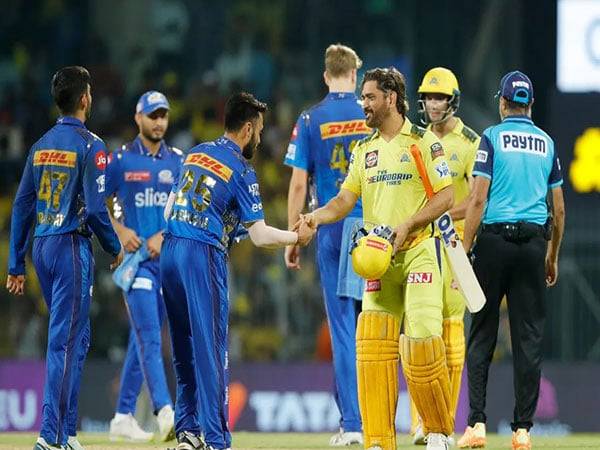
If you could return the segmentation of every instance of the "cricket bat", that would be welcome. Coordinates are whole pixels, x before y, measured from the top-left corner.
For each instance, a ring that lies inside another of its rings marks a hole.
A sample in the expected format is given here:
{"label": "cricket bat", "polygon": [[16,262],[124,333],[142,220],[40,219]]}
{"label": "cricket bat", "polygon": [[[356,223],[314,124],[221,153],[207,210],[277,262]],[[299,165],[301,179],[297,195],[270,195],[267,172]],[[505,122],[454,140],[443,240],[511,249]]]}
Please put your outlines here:
{"label": "cricket bat", "polygon": [[[454,278],[459,285],[459,289],[465,299],[466,306],[472,314],[481,310],[485,304],[486,300],[485,296],[471,266],[459,236],[455,229],[454,225],[449,213],[446,212],[434,222],[439,230]],[[412,155],[426,192],[427,198],[430,199],[434,194],[432,185],[427,173],[421,154],[417,146],[413,144],[410,149]]]}

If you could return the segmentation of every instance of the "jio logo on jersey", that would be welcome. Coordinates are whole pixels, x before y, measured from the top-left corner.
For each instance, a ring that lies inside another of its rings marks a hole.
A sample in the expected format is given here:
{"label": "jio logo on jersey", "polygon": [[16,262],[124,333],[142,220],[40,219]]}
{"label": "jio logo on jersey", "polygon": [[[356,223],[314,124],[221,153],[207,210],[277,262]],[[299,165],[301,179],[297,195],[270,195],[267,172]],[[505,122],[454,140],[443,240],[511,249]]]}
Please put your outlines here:
{"label": "jio logo on jersey", "polygon": [[135,194],[135,206],[139,208],[144,207],[151,207],[158,206],[162,207],[166,206],[168,195],[166,192],[155,191],[153,188],[146,188],[143,192],[139,192]]}

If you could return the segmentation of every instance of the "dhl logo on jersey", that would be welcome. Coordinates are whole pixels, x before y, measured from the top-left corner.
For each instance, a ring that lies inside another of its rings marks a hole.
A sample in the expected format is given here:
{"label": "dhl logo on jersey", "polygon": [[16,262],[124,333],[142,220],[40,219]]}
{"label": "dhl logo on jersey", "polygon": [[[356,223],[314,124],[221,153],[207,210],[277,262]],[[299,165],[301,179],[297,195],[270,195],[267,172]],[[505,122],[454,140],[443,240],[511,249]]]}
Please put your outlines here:
{"label": "dhl logo on jersey", "polygon": [[232,169],[215,159],[203,153],[195,153],[187,156],[184,164],[196,165],[209,171],[216,175],[224,181],[228,182],[232,174]]}
{"label": "dhl logo on jersey", "polygon": [[320,131],[322,139],[361,134],[369,134],[372,130],[365,125],[365,120],[356,120],[337,122],[330,122],[320,125]]}
{"label": "dhl logo on jersey", "polygon": [[34,153],[33,165],[36,166],[49,165],[73,168],[76,166],[77,152],[54,150],[39,150]]}

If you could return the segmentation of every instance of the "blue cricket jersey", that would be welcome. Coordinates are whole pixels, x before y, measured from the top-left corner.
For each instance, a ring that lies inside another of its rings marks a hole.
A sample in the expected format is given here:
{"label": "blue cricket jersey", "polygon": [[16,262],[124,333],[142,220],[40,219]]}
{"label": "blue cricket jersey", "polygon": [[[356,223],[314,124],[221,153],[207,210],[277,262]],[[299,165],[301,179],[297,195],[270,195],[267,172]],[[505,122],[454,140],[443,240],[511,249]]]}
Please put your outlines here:
{"label": "blue cricket jersey", "polygon": [[554,143],[550,136],[534,124],[528,116],[507,116],[500,124],[487,128],[484,132],[476,156],[473,175],[486,177],[491,180],[491,184],[486,208],[482,220],[484,224],[523,221],[544,225],[548,216],[546,200],[548,190],[563,184],[560,162],[554,147]]}
{"label": "blue cricket jersey", "polygon": [[14,201],[11,222],[9,268],[9,274],[17,275],[25,273],[25,256],[28,245],[28,237],[31,226],[35,220],[34,236],[39,237],[65,234],[77,231],[86,235],[90,234],[89,227],[96,234],[103,249],[114,256],[119,253],[121,246],[111,225],[105,203],[105,171],[107,159],[104,142],[97,136],[90,132],[80,120],[72,117],[63,117],[58,119],[56,125],[34,144],[30,150],[20,184]]}
{"label": "blue cricket jersey", "polygon": [[[364,113],[354,93],[343,93],[330,93],[319,103],[306,111],[302,112],[294,128],[284,163],[289,166],[305,170],[310,176],[312,192],[316,192],[316,206],[323,206],[331,199],[336,196],[348,172],[348,167],[352,150],[359,140],[371,134],[371,129],[366,126]],[[349,215],[357,217],[363,216],[360,199]]]}
{"label": "blue cricket jersey", "polygon": [[240,223],[244,225],[265,219],[255,171],[242,155],[241,150],[234,142],[224,136],[214,141],[203,143],[191,149],[184,161],[177,184],[174,188],[176,198],[172,212],[167,223],[167,233],[175,236],[199,241],[215,246],[223,251],[227,251],[237,233]]}
{"label": "blue cricket jersey", "polygon": [[147,238],[166,228],[163,212],[173,185],[178,178],[183,156],[181,151],[162,142],[156,155],[152,156],[148,151],[138,136],[135,140],[114,151],[109,155],[106,173],[106,188],[108,197],[116,194],[117,201],[114,206],[116,219],[122,220],[124,225],[134,230],[140,237]]}

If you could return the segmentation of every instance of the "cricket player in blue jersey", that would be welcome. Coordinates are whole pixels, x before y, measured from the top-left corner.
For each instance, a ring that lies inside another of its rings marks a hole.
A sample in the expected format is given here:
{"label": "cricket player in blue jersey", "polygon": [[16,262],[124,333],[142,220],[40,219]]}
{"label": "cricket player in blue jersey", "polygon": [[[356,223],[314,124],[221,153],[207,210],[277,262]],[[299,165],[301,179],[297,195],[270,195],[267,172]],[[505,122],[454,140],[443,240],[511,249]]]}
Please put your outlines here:
{"label": "cricket player in blue jersey", "polygon": [[225,107],[225,135],[214,141],[203,143],[191,149],[185,159],[179,178],[166,206],[167,228],[160,261],[163,289],[172,339],[174,364],[177,378],[177,391],[175,420],[178,445],[177,450],[205,449],[210,450],[231,448],[231,435],[228,428],[228,379],[227,336],[229,306],[227,272],[227,254],[240,224],[245,226],[253,243],[260,247],[277,248],[287,245],[306,244],[311,231],[306,227],[300,226],[300,237],[295,231],[284,231],[266,225],[255,171],[247,160],[251,158],[260,142],[266,105],[247,93],[238,93],[229,98]]}
{"label": "cricket player in blue jersey", "polygon": [[72,66],[59,70],[52,78],[52,95],[61,115],[56,124],[31,147],[13,206],[10,236],[10,249],[7,288],[12,294],[23,295],[25,280],[25,257],[28,247],[30,230],[34,222],[33,261],[49,312],[49,324],[45,382],[41,429],[34,450],[68,449],[79,450],[83,448],[76,438],[77,403],[81,372],[89,344],[89,310],[92,293],[94,265],[91,241],[92,232],[97,236],[103,249],[115,258],[111,267],[118,265],[124,256],[120,243],[111,225],[105,203],[105,179],[106,155],[104,142],[85,127],[84,123],[90,116],[92,102],[90,73],[83,67]]}
{"label": "cricket player in blue jersey", "polygon": [[126,251],[130,253],[138,251],[143,244],[151,257],[139,265],[131,286],[125,293],[126,306],[131,324],[128,349],[121,375],[121,383],[116,412],[110,424],[109,436],[111,440],[148,441],[153,435],[141,429],[134,416],[137,399],[144,379],[148,387],[158,425],[158,439],[162,441],[174,438],[174,413],[166,379],[161,349],[161,329],[166,313],[161,288],[159,260],[165,226],[164,209],[173,184],[178,175],[182,159],[182,152],[166,144],[163,138],[168,127],[169,102],[161,92],[149,91],[142,95],[137,103],[135,120],[140,132],[134,141],[124,145],[109,156],[106,177],[107,196],[114,196],[112,223]]}
{"label": "cricket player in blue jersey", "polygon": [[[293,168],[288,195],[288,223],[291,228],[299,218],[305,203],[310,178],[311,192],[316,192],[315,206],[323,206],[337,194],[346,176],[351,152],[358,141],[370,134],[370,130],[365,124],[365,116],[355,94],[358,70],[363,65],[355,51],[345,45],[330,45],[325,52],[325,66],[324,79],[330,93],[319,103],[301,114],[294,129],[285,160],[285,164]],[[340,431],[330,439],[330,446],[343,446],[363,443],[357,390],[355,330],[363,293],[364,281],[353,271],[349,256],[349,247],[353,230],[360,228],[362,213],[362,205],[359,201],[346,219],[333,224],[321,226],[318,231],[317,256],[332,344],[333,356],[335,399],[341,415]],[[288,268],[300,269],[299,246],[287,246],[284,259]]]}

